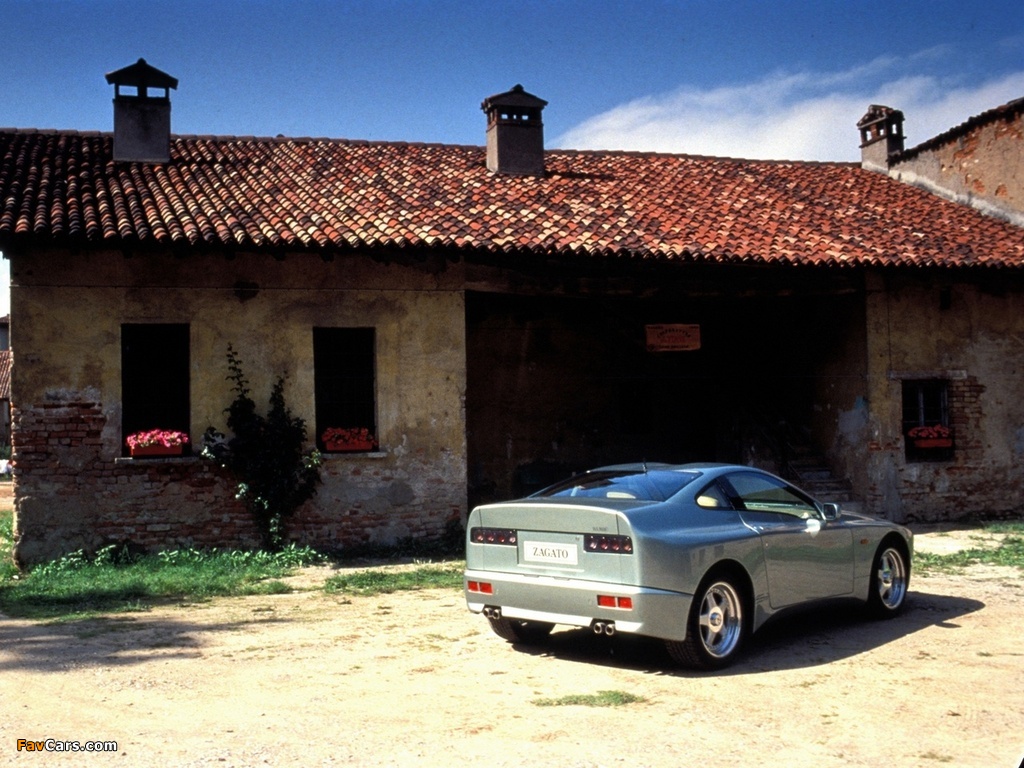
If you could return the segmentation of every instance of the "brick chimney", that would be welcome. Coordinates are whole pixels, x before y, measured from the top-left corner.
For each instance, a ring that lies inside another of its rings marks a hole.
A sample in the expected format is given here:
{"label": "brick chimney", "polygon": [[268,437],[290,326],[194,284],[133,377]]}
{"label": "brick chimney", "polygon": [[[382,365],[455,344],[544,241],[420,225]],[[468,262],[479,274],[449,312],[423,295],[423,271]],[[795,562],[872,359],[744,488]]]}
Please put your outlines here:
{"label": "brick chimney", "polygon": [[890,156],[902,152],[904,148],[903,124],[904,116],[902,112],[883,105],[871,105],[866,113],[857,124],[861,135],[862,168],[887,173]]}
{"label": "brick chimney", "polygon": [[[144,59],[140,58],[135,64],[106,74],[107,83],[115,85],[114,108],[114,132],[113,153],[115,161],[163,163],[169,161],[171,108],[169,90],[177,88],[178,80],[148,64]],[[149,89],[157,89],[157,95],[150,95]],[[127,88],[129,92],[122,92],[122,88]]]}
{"label": "brick chimney", "polygon": [[487,144],[486,165],[491,172],[502,174],[543,176],[545,172],[542,112],[547,102],[525,91],[521,85],[516,85],[510,91],[488,97],[482,102],[481,109],[487,114]]}

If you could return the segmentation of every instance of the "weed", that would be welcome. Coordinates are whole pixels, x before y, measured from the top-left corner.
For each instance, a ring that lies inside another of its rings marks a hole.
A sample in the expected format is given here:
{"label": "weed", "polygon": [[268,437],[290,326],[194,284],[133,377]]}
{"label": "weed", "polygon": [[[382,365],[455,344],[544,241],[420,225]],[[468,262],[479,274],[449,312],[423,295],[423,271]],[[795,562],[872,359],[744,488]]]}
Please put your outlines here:
{"label": "weed", "polygon": [[456,589],[462,587],[464,562],[452,562],[443,564],[423,564],[412,569],[400,570],[366,570],[334,575],[327,579],[324,586],[326,592],[334,594],[378,595],[402,591],[437,588],[444,589]]}
{"label": "weed", "polygon": [[13,511],[9,509],[0,511],[0,585],[16,577],[18,571],[13,559]]}
{"label": "weed", "polygon": [[625,692],[613,690],[604,690],[594,694],[574,694],[556,698],[545,698],[535,699],[532,703],[538,706],[579,706],[602,707],[622,706],[633,703],[646,702],[645,698]]}
{"label": "weed", "polygon": [[931,750],[921,755],[921,759],[933,760],[937,762],[944,763],[952,762],[953,758],[952,756],[941,754]]}
{"label": "weed", "polygon": [[998,546],[971,548],[944,555],[921,552],[915,553],[914,562],[916,569],[923,573],[946,572],[958,572],[969,566],[979,564],[1013,567],[1024,569],[1024,523],[1014,522],[991,523],[984,526],[984,532],[1005,534]]}
{"label": "weed", "polygon": [[322,562],[324,558],[311,549],[291,546],[277,553],[187,549],[167,551],[142,556],[130,554],[125,547],[109,546],[101,549],[91,556],[79,551],[38,566],[27,573],[0,578],[0,609],[12,616],[45,619],[72,619],[112,612],[120,613],[145,610],[153,603],[179,601],[188,603],[222,595],[277,594],[291,590],[280,578],[289,574],[297,567]]}

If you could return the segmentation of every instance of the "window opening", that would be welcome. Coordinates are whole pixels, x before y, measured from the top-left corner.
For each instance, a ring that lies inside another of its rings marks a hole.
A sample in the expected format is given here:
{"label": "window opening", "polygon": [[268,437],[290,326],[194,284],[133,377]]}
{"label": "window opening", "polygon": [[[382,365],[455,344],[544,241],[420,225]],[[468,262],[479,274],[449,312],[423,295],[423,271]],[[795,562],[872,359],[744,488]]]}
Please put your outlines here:
{"label": "window opening", "polygon": [[[371,328],[313,328],[314,376],[317,444],[320,449],[328,451],[343,450],[361,451],[372,450],[377,447],[375,356],[375,330]],[[332,435],[339,435],[345,438],[328,442]],[[350,447],[344,447],[347,441]]]}
{"label": "window opening", "polygon": [[121,327],[121,374],[122,423],[121,446],[123,455],[127,455],[126,437],[137,432],[157,429],[189,433],[190,429],[190,351],[190,337],[188,324],[126,324]]}
{"label": "window opening", "polygon": [[908,461],[948,460],[952,458],[954,443],[949,411],[949,386],[947,381],[938,379],[907,380],[902,383],[902,415],[906,457]]}

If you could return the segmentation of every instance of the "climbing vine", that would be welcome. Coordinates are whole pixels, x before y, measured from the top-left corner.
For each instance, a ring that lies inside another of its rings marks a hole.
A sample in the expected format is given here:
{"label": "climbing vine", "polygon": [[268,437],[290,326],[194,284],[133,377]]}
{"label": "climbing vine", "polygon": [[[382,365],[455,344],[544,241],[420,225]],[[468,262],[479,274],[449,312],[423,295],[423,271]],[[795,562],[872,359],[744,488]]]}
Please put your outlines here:
{"label": "climbing vine", "polygon": [[210,426],[204,434],[202,455],[229,471],[236,478],[236,498],[242,500],[253,515],[261,536],[263,548],[274,552],[283,548],[286,538],[286,520],[306,501],[315,495],[320,478],[321,457],[317,450],[303,451],[306,440],[306,425],[304,420],[291,414],[285,403],[283,375],[278,378],[271,391],[268,410],[265,416],[257,412],[241,362],[233,347],[229,343],[227,354],[228,380],[233,382],[234,399],[225,411],[230,438]]}

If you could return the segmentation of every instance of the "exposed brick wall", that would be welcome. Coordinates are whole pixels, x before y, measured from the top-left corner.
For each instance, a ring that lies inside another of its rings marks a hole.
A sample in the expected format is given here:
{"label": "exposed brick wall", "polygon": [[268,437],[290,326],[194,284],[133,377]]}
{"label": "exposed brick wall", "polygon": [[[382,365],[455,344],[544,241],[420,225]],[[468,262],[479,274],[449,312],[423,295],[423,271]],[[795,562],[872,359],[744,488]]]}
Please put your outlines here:
{"label": "exposed brick wall", "polygon": [[[110,457],[110,440],[104,433],[108,420],[99,401],[73,397],[15,410],[14,458],[17,558],[26,565],[79,549],[91,552],[109,543],[127,543],[146,551],[187,547],[256,548],[260,536],[244,504],[234,498],[234,480],[211,462],[198,457],[143,459]],[[401,473],[377,457],[326,458],[317,496],[298,511],[288,525],[290,537],[297,542],[328,550],[408,538],[437,538],[443,535],[448,523],[464,514],[461,505],[433,505],[430,499],[447,495],[428,490],[447,481],[436,470],[410,462]]]}
{"label": "exposed brick wall", "polygon": [[[902,441],[894,441],[890,444],[874,443],[869,448],[897,457],[891,464],[898,493],[899,519],[905,522],[946,522],[981,516],[988,517],[1012,516],[1020,513],[1021,502],[1006,495],[1006,481],[987,464],[987,453],[984,441],[984,398],[987,389],[974,375],[948,381],[949,412],[955,440],[955,446],[950,459],[937,461],[908,461],[904,459]],[[894,510],[893,499],[885,497],[883,484],[874,484],[865,499],[869,509]]]}
{"label": "exposed brick wall", "polygon": [[15,409],[14,463],[17,553],[20,560],[29,563],[77,549],[92,551],[104,544],[126,542],[146,550],[187,546],[253,546],[259,539],[245,507],[233,498],[229,482],[213,464],[194,457],[146,460],[113,458],[104,448],[107,419],[98,401],[75,398]]}
{"label": "exposed brick wall", "polygon": [[410,539],[431,540],[442,537],[450,524],[463,522],[465,505],[443,501],[451,496],[449,475],[428,464],[405,463],[400,469],[376,457],[325,457],[321,475],[323,481],[313,502],[304,505],[290,522],[289,531],[292,538],[331,550]]}

